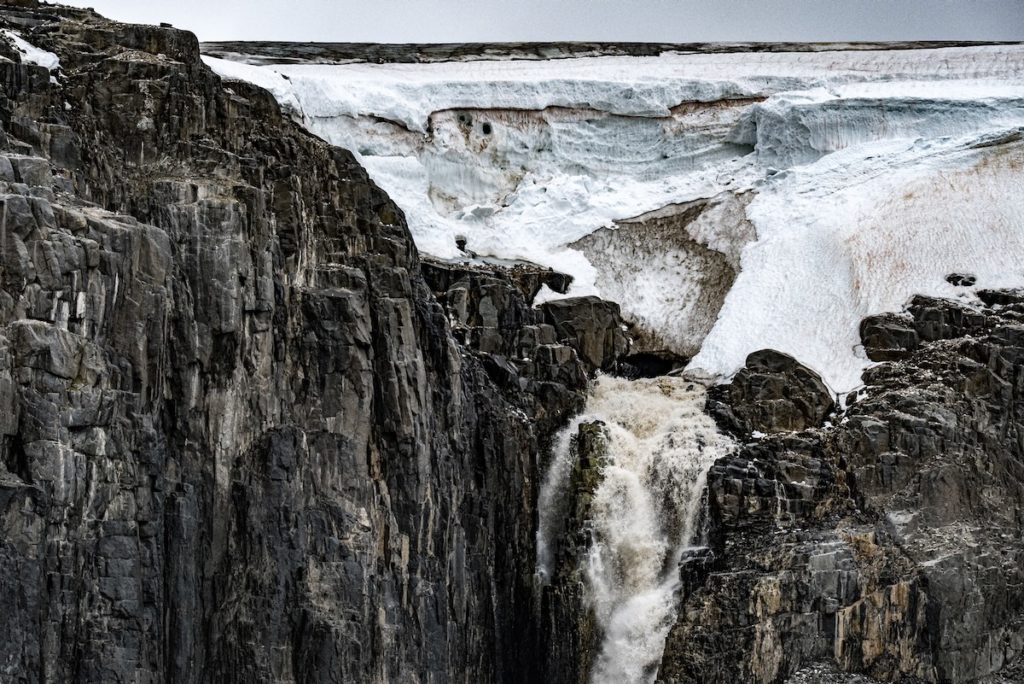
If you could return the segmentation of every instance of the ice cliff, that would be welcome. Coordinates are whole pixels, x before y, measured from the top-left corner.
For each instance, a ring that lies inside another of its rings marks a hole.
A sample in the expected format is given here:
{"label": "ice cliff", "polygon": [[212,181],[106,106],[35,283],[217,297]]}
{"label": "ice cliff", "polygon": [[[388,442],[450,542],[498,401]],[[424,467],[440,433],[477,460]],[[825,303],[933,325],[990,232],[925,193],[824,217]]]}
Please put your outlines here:
{"label": "ice cliff", "polygon": [[[598,294],[616,300],[647,345],[692,357],[691,371],[729,378],[751,351],[769,346],[792,354],[821,374],[836,392],[856,388],[868,360],[857,344],[857,323],[864,315],[900,309],[914,293],[970,297],[971,289],[949,285],[946,274],[971,272],[977,288],[1024,284],[1023,196],[1012,190],[1019,181],[1020,158],[993,152],[989,141],[1018,134],[1024,125],[1024,47],[1012,45],[923,49],[701,54],[675,53],[641,57],[603,56],[545,61],[470,61],[420,64],[254,65],[204,58],[220,75],[267,86],[307,127],[331,142],[351,149],[405,212],[419,249],[441,258],[462,259],[456,237],[477,257],[529,260],[567,272],[575,278],[570,294]],[[720,209],[712,216],[690,211],[666,237],[636,217],[693,203]]]}

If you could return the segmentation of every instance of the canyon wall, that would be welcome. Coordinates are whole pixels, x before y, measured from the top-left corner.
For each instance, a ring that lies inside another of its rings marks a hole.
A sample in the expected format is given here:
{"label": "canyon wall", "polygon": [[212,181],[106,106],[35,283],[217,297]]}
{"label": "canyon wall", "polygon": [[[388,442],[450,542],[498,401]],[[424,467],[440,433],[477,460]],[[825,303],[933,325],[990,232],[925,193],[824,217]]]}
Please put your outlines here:
{"label": "canyon wall", "polygon": [[708,409],[746,445],[714,464],[708,475],[710,558],[681,569],[690,582],[681,593],[679,615],[666,643],[660,682],[780,682],[799,672],[792,682],[1019,682],[1024,674],[1024,452],[1024,291],[980,291],[980,306],[917,296],[904,314],[865,318],[860,330],[868,355],[879,363],[865,374],[865,387],[848,398],[845,412],[830,415],[831,401],[818,380],[792,360],[775,352],[754,354],[730,385],[713,389]]}
{"label": "canyon wall", "polygon": [[0,44],[0,204],[0,616],[0,680],[11,681],[195,682],[199,681],[476,682],[508,680],[529,649],[537,458],[550,432],[582,404],[589,369],[571,345],[602,349],[587,337],[588,322],[620,328],[614,308],[597,323],[588,304],[564,345],[553,323],[527,305],[536,290],[499,273],[449,273],[439,293],[447,311],[430,290],[402,213],[345,150],[329,146],[286,119],[268,92],[236,83],[227,88],[201,61],[195,36],[171,28],[119,25],[85,11],[24,3],[0,9],[1,26],[60,59],[59,69],[33,64],[8,41]]}
{"label": "canyon wall", "polygon": [[[1015,682],[1024,677],[1024,516],[1024,295],[993,288],[966,297],[967,272],[941,282],[962,301],[917,296],[905,312],[870,316],[860,325],[865,387],[839,398],[800,360],[772,350],[755,351],[730,383],[708,390],[707,417],[699,414],[705,391],[678,377],[634,382],[594,374],[652,372],[656,361],[632,358],[618,304],[590,295],[534,304],[538,293],[567,292],[571,277],[525,263],[456,263],[419,256],[403,212],[372,180],[354,155],[307,132],[265,89],[215,75],[201,59],[194,35],[170,27],[124,26],[78,10],[18,0],[0,10],[0,682],[584,682],[596,676],[679,682]],[[672,280],[656,292],[667,303],[632,350],[658,351],[681,306],[700,311],[671,332],[682,354],[696,353],[742,273],[741,249],[754,237],[747,192],[731,192],[630,217],[571,241],[594,259],[620,253],[601,287],[626,299],[646,295],[626,277],[661,254],[655,242],[677,246]],[[811,149],[761,144],[784,123],[839,116],[831,101],[764,105],[762,95],[715,106],[714,137],[739,121],[741,134],[713,154],[797,157]],[[639,508],[603,492],[608,466],[627,463],[608,447],[631,452],[644,496],[677,518],[664,535],[648,517],[660,553],[646,558],[633,595],[613,585],[634,540],[613,526]],[[996,177],[975,199],[983,207],[1021,172],[1021,131],[985,132],[957,141],[952,154],[964,173],[941,177],[955,204],[966,179]],[[658,600],[655,630],[642,609],[623,611],[660,637],[636,662],[608,662],[607,637],[629,632],[618,605],[647,592]],[[885,241],[840,233],[864,257],[850,266],[856,303],[889,284],[874,263],[906,265]],[[1006,237],[993,272],[1013,277],[1016,197],[1001,205]],[[605,555],[611,607],[595,605],[585,562],[595,549]],[[462,109],[449,109],[435,121],[500,139],[505,119],[461,122]],[[913,186],[900,207],[931,226],[935,188]],[[548,126],[579,118],[575,109],[546,108],[542,115],[508,113],[509,121]],[[985,62],[994,50],[953,54],[1012,77],[1021,51]],[[559,537],[539,550],[537,532],[553,500]],[[972,213],[934,249],[944,250],[986,217]],[[820,167],[778,173],[782,182],[815,184]],[[564,458],[564,483],[543,496],[553,458]],[[655,468],[664,454],[684,454],[701,468]],[[649,123],[630,114],[632,140],[647,140]],[[1021,110],[1013,90],[997,112]],[[997,235],[970,248],[981,260]],[[926,56],[911,55],[914,68],[932,69]],[[811,150],[829,160],[831,138]],[[437,49],[443,58],[463,58],[465,50]],[[824,298],[795,277],[784,282]],[[513,54],[544,58],[534,45]],[[311,47],[297,61],[324,57]],[[347,62],[349,47],[329,53]]]}

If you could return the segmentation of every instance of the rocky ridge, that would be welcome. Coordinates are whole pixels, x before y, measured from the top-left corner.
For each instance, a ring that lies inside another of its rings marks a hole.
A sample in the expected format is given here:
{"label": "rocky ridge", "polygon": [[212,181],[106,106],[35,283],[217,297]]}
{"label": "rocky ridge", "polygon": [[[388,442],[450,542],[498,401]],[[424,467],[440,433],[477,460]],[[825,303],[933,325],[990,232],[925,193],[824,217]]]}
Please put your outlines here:
{"label": "rocky ridge", "polygon": [[239,58],[250,64],[291,64],[314,63],[318,64],[375,63],[424,63],[481,60],[542,60],[597,56],[656,56],[670,52],[691,53],[771,52],[809,52],[843,50],[878,50],[959,47],[995,44],[990,42],[952,41],[876,42],[839,42],[817,43],[795,42],[641,43],[632,42],[492,43],[441,43],[419,44],[263,42],[255,41],[233,42],[204,42],[201,47],[204,53],[214,57],[234,59]]}

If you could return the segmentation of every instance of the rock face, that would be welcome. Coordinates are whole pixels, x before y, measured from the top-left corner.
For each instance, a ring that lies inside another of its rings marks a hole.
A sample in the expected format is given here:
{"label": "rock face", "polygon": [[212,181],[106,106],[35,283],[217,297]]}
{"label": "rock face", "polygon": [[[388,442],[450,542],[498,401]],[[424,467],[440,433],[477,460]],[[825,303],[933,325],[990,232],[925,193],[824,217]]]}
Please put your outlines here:
{"label": "rock face", "polygon": [[[980,292],[984,307],[975,309],[950,301],[915,297],[905,316],[869,318],[862,327],[867,350],[899,351],[898,360],[879,364],[865,374],[866,387],[835,429],[782,433],[748,443],[738,453],[718,461],[708,476],[711,552],[715,558],[683,596],[679,616],[669,637],[659,677],[664,682],[754,682],[811,681],[982,682],[1020,682],[1024,650],[1024,514],[1024,292]],[[751,415],[751,407],[736,403],[758,399],[745,389],[723,393],[733,415]]]}
{"label": "rock face", "polygon": [[911,317],[906,315],[883,314],[866,318],[861,322],[860,335],[867,357],[873,361],[890,361],[905,358],[918,347],[920,339]]}
{"label": "rock face", "polygon": [[[520,281],[500,275],[458,274],[437,297],[430,291],[401,213],[346,151],[328,146],[284,119],[269,93],[237,83],[227,87],[201,63],[195,36],[168,28],[116,25],[84,10],[4,3],[0,24],[61,58],[60,74],[20,61],[17,52],[0,43],[0,244],[0,678],[4,681],[188,682],[213,681],[389,682],[516,681],[535,646],[531,633],[537,459],[551,428],[581,407],[587,376],[573,334],[562,339],[528,304]],[[621,323],[608,311],[586,333],[617,340]]]}
{"label": "rock face", "polygon": [[467,263],[451,263],[425,257],[420,261],[424,277],[434,292],[445,292],[457,281],[471,274],[496,277],[510,281],[518,287],[528,304],[532,304],[535,298],[543,286],[547,286],[554,292],[565,294],[572,281],[572,277],[556,271],[524,262],[510,266],[503,266]]}
{"label": "rock face", "polygon": [[574,458],[567,491],[566,514],[562,532],[553,552],[551,581],[542,589],[540,617],[537,628],[542,636],[540,666],[531,681],[562,682],[569,684],[585,684],[590,681],[591,669],[599,647],[600,631],[592,606],[588,605],[583,568],[584,559],[592,546],[593,499],[603,478],[603,470],[609,462],[606,426],[598,420],[581,424],[571,439],[570,452]]}

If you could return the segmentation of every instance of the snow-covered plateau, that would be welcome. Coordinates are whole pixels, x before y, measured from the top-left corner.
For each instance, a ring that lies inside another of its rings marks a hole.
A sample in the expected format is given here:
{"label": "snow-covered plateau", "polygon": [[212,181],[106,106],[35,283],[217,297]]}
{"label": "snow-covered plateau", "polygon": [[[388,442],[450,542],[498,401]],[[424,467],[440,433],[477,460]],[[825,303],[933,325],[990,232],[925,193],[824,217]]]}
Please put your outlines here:
{"label": "snow-covered plateau", "polygon": [[[206,57],[207,63],[225,79],[250,81],[271,91],[283,106],[317,135],[354,151],[375,179],[403,209],[420,250],[442,259],[493,258],[530,260],[574,275],[569,295],[597,294],[619,302],[642,348],[670,350],[692,358],[688,370],[714,378],[730,377],[750,352],[768,347],[789,353],[818,372],[836,393],[856,389],[868,360],[859,346],[858,323],[867,314],[899,310],[914,293],[971,298],[973,289],[1024,285],[1024,45],[992,45],[957,48],[704,54],[668,53],[658,57],[587,57],[546,61],[472,61],[420,64],[252,65]],[[951,272],[975,275],[973,287],[954,286],[945,279]]]}

